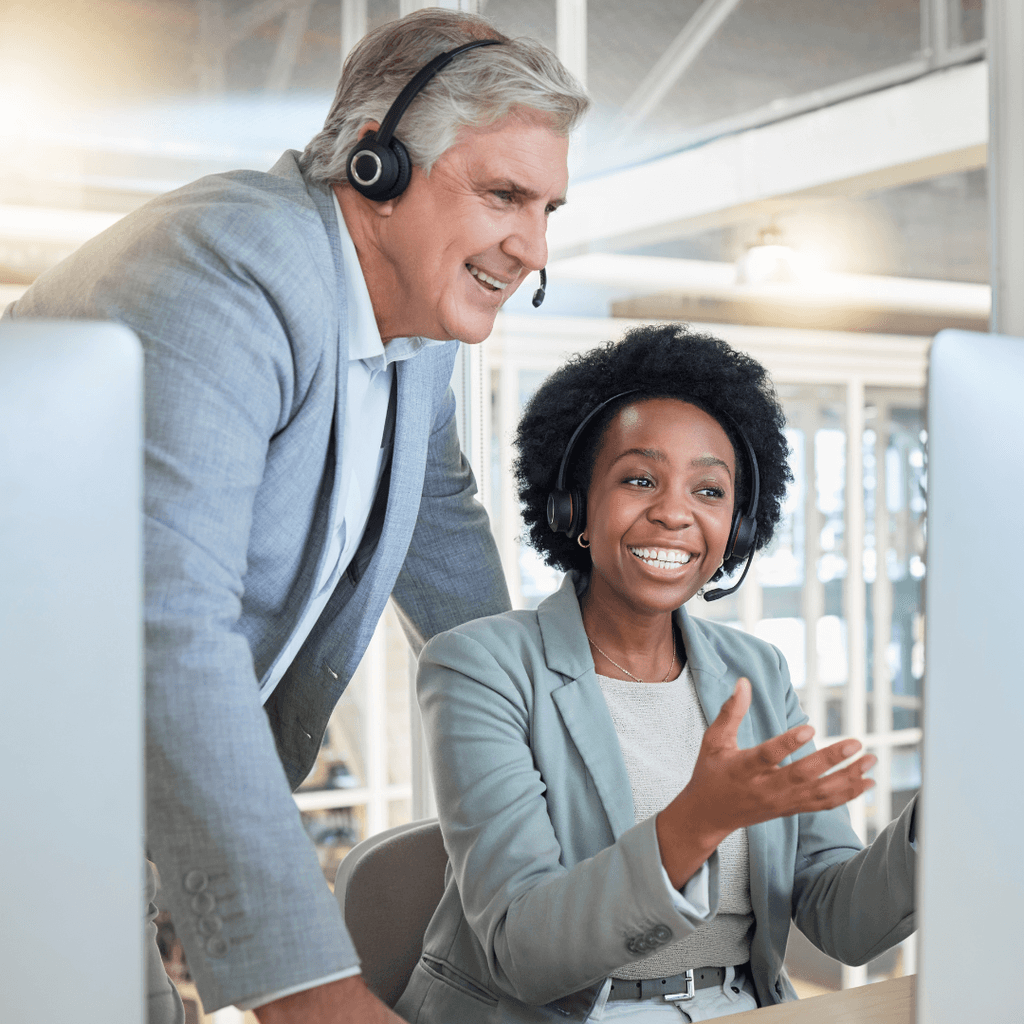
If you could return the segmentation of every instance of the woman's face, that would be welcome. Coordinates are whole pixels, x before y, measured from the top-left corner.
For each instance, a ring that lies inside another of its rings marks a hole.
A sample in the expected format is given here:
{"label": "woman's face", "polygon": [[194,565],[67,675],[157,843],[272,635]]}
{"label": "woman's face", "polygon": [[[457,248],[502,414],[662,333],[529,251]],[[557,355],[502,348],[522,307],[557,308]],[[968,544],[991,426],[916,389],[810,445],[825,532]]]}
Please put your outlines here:
{"label": "woman's face", "polygon": [[735,494],[735,454],[727,435],[715,419],[691,404],[667,398],[644,400],[621,408],[607,428],[596,456],[587,497],[585,539],[589,540],[592,563],[591,595],[623,605],[635,613],[650,614],[669,612],[694,596],[722,564],[730,530]]}

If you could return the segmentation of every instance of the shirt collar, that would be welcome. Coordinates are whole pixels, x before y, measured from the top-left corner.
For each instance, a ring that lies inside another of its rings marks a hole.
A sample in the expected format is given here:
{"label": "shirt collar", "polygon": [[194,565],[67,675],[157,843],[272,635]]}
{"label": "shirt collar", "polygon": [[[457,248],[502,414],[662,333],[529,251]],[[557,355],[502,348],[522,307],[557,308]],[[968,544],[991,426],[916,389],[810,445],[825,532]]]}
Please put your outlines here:
{"label": "shirt collar", "polygon": [[391,364],[414,357],[421,349],[443,344],[445,342],[420,337],[394,338],[386,345],[382,342],[360,262],[342,213],[336,192],[331,188],[338,226],[343,270],[348,289],[348,344],[349,362],[362,361],[371,371],[382,370]]}

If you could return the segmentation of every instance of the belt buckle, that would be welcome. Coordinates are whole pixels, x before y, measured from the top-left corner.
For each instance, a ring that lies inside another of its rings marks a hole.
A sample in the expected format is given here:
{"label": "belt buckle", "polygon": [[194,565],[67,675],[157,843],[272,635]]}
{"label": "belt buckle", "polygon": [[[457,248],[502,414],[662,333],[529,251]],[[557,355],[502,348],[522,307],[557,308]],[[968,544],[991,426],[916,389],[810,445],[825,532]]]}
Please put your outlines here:
{"label": "belt buckle", "polygon": [[676,993],[666,993],[663,995],[664,1001],[672,1003],[691,1000],[695,997],[694,978],[693,969],[689,969],[684,973],[685,984],[685,988],[682,992]]}

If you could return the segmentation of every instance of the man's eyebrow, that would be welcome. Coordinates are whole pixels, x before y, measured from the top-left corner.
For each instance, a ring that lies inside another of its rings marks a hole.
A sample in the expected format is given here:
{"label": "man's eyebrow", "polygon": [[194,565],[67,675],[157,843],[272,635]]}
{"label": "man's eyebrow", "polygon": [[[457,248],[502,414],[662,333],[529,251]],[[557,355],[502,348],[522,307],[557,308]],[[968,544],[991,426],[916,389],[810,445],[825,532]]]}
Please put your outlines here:
{"label": "man's eyebrow", "polygon": [[[541,193],[508,179],[499,179],[490,183],[485,187],[489,190],[501,190],[511,192],[515,198],[522,200],[536,200],[542,198]],[[565,195],[550,201],[549,205],[554,208],[558,208],[566,203]]]}

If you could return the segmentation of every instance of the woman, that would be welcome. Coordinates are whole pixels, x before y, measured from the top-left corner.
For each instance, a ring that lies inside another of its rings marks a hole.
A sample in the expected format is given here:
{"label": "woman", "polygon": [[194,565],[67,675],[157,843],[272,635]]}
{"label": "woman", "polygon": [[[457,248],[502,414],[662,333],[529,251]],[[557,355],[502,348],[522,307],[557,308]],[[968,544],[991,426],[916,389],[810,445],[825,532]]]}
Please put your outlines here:
{"label": "woman", "polygon": [[791,918],[829,956],[863,964],[913,931],[913,805],[864,851],[841,805],[869,787],[870,755],[824,776],[861,747],[852,739],[817,752],[779,651],[749,635],[687,615],[685,603],[772,539],[788,475],[782,413],[763,367],[716,339],[665,326],[645,327],[569,363],[544,382],[518,427],[517,475],[530,541],[567,578],[539,608],[475,620],[428,643],[420,660],[419,696],[431,754],[441,824],[452,868],[446,891],[425,937],[424,953],[396,1010],[410,1022],[589,1020],[677,1021],[707,1019],[796,998],[782,967]]}

